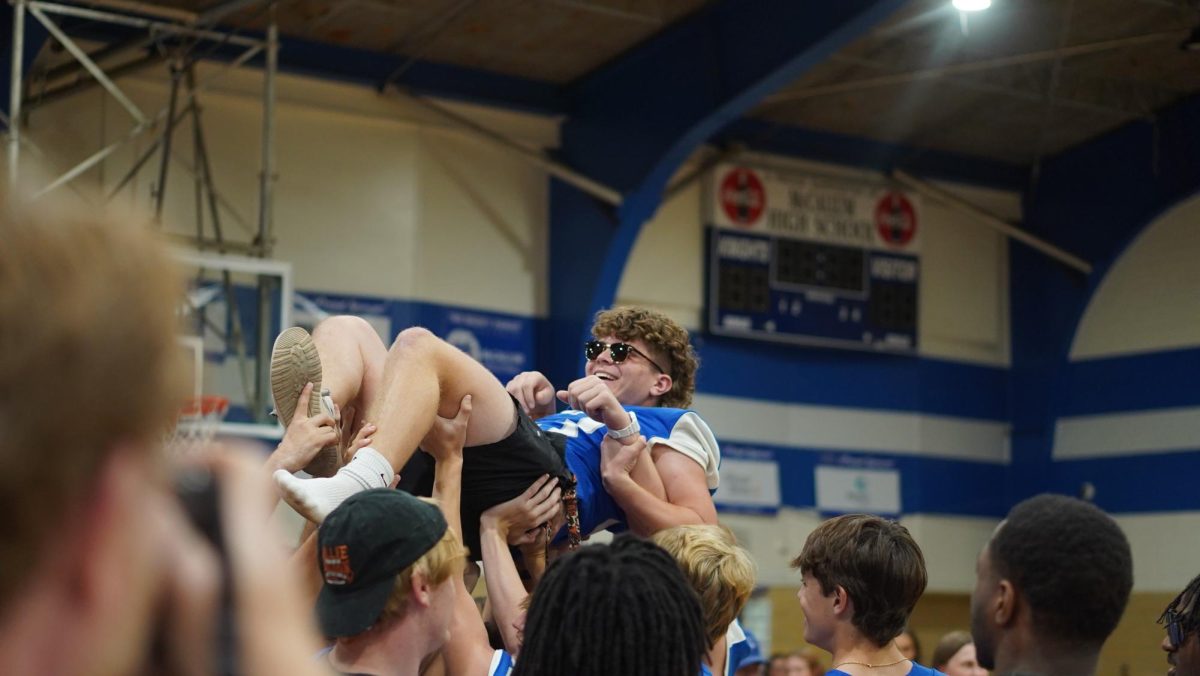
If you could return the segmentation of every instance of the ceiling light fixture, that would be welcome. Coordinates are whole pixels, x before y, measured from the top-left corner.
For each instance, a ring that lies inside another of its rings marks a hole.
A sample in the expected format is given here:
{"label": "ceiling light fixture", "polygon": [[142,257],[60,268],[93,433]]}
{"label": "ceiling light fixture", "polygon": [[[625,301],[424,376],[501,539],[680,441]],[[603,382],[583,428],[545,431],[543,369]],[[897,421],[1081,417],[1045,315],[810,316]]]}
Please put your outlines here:
{"label": "ceiling light fixture", "polygon": [[952,5],[961,12],[972,12],[985,10],[991,6],[991,0],[952,0]]}

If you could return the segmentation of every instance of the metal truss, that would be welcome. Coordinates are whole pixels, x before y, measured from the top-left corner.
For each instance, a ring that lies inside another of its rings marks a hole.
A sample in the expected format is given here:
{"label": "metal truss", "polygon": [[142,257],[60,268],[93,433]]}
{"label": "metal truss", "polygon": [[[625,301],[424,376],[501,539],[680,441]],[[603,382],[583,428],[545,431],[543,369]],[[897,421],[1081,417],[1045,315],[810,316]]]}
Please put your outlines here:
{"label": "metal truss", "polygon": [[[85,6],[71,2],[49,2],[42,0],[12,0],[14,14],[7,149],[8,174],[15,191],[19,179],[22,147],[40,153],[21,133],[21,125],[32,106],[76,93],[97,84],[132,118],[129,131],[46,184],[24,193],[35,201],[67,185],[130,142],[152,132],[154,137],[104,199],[111,202],[157,154],[158,158],[153,210],[155,221],[161,224],[169,169],[173,164],[184,167],[194,179],[196,231],[186,242],[199,250],[209,249],[221,254],[235,252],[267,259],[272,251],[275,122],[274,117],[275,83],[279,42],[273,3],[257,0],[231,0],[199,14],[128,0],[93,0]],[[257,228],[252,228],[216,187],[201,117],[199,95],[226,74],[265,53],[262,96],[262,135]],[[275,291],[269,278],[259,275],[259,308],[258,345],[250,346],[242,326],[234,286],[228,270],[222,268],[223,287],[231,322],[230,334],[221,336],[236,354],[247,403],[256,416],[265,411],[271,313],[266,310]],[[52,69],[52,77],[60,79],[85,73],[91,77],[51,90],[48,96],[26,99],[23,62],[24,26],[27,12],[74,58],[74,63]],[[154,113],[145,112],[117,85],[116,78],[127,70],[166,61],[170,70],[169,104]],[[146,35],[88,52],[58,24],[59,17],[143,30]],[[266,5],[271,17],[265,38],[250,37],[212,28],[224,16],[257,5]],[[241,50],[237,57],[199,82],[196,76],[196,62],[217,48],[231,46]],[[174,132],[190,120],[193,163],[180,158],[173,148]],[[156,47],[149,54],[106,71],[97,63],[118,54]],[[251,238],[249,242],[230,241],[222,222],[222,214],[230,214]],[[200,53],[201,44],[213,47],[207,52]],[[251,366],[249,353],[257,355]]]}

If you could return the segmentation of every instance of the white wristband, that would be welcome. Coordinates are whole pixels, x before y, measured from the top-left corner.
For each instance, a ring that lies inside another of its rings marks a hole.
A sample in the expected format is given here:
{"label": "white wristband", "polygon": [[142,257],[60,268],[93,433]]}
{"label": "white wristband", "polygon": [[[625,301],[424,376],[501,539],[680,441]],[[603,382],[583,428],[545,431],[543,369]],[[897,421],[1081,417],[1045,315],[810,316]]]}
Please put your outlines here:
{"label": "white wristband", "polygon": [[630,437],[639,434],[640,428],[637,419],[631,416],[631,423],[627,427],[617,430],[610,430],[607,432],[607,436],[613,439],[618,440]]}

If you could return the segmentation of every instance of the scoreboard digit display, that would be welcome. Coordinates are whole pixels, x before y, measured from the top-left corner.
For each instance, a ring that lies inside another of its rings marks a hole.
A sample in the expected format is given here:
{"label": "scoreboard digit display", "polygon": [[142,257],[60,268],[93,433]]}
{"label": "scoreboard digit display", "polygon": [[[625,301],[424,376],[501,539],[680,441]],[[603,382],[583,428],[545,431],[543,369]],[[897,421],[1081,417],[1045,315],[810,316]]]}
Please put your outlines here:
{"label": "scoreboard digit display", "polygon": [[833,179],[722,164],[714,172],[710,183],[707,280],[708,291],[707,310],[708,328],[713,334],[878,351],[915,352],[917,346],[920,198],[882,184]]}

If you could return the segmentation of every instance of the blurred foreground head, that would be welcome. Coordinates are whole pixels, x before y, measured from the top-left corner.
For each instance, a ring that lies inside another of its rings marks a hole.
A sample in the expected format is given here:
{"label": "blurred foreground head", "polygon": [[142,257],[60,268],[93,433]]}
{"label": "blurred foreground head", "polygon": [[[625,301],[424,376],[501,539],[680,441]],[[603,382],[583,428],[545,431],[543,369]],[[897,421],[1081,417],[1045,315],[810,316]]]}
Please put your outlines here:
{"label": "blurred foreground head", "polygon": [[693,676],[700,673],[701,659],[708,648],[700,602],[675,560],[662,547],[629,535],[619,535],[611,545],[591,545],[561,557],[552,564],[533,593],[524,629],[525,640],[513,676]]}
{"label": "blurred foreground head", "polygon": [[179,279],[163,244],[143,227],[108,221],[99,216],[34,211],[8,203],[0,194],[0,431],[0,510],[7,525],[0,537],[0,638],[0,661],[13,667],[4,651],[24,635],[27,648],[38,640],[34,623],[45,620],[57,626],[59,636],[42,647],[63,663],[52,673],[85,673],[69,666],[73,653],[92,653],[86,673],[119,673],[144,646],[161,558],[155,536],[154,511],[163,496],[159,442],[180,401],[181,365],[174,338]]}

